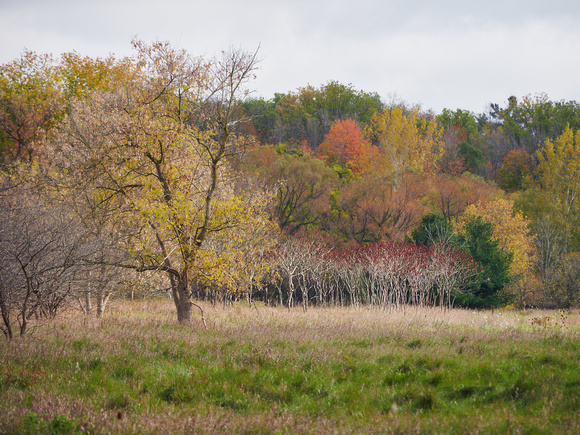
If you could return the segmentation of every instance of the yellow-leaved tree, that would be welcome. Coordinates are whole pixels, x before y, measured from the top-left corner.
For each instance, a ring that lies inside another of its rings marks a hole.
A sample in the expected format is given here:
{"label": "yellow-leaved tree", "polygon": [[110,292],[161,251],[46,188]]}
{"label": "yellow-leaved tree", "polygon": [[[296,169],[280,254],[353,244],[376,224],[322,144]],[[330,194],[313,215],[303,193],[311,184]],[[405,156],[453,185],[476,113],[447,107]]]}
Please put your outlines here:
{"label": "yellow-leaved tree", "polygon": [[269,202],[271,195],[255,186],[251,186],[245,190],[247,194],[240,198],[244,212],[239,218],[236,227],[212,234],[207,240],[206,247],[200,254],[200,270],[202,274],[202,284],[210,288],[214,291],[219,289],[222,293],[224,303],[228,299],[245,296],[249,304],[253,302],[252,297],[254,290],[262,288],[273,269],[273,263],[274,257],[270,254],[278,242],[280,235],[280,230],[277,224],[268,218],[265,207]]}
{"label": "yellow-leaved tree", "polygon": [[256,69],[256,54],[239,51],[224,52],[221,58],[209,60],[193,57],[183,50],[175,50],[166,42],[157,42],[151,45],[135,40],[136,55],[119,63],[125,70],[114,83],[104,89],[88,89],[79,97],[71,97],[69,111],[50,140],[49,173],[62,195],[84,203],[81,208],[101,217],[119,241],[118,247],[125,255],[115,260],[115,265],[141,271],[157,271],[167,274],[180,323],[190,323],[192,313],[192,289],[197,289],[206,274],[204,255],[210,239],[220,233],[230,233],[247,221],[249,215],[264,214],[265,204],[260,204],[257,196],[248,204],[248,193],[237,187],[231,163],[251,139],[241,134],[239,127],[242,122],[240,105],[247,94],[245,87]]}
{"label": "yellow-leaved tree", "polygon": [[402,107],[385,108],[382,112],[374,114],[364,133],[378,149],[380,154],[379,159],[387,172],[393,174],[395,186],[398,186],[403,174],[409,170],[421,173],[426,170],[435,168],[444,151],[444,143],[442,139],[442,129],[438,127],[437,123],[422,118],[418,110],[412,110],[406,113]]}
{"label": "yellow-leaved tree", "polygon": [[527,178],[527,190],[521,193],[517,205],[532,222],[538,254],[537,268],[540,274],[548,306],[569,307],[575,305],[580,298],[578,290],[577,278],[571,272],[577,271],[577,260],[580,249],[580,131],[575,132],[567,127],[562,134],[554,140],[547,139],[541,149],[536,152],[538,163],[533,176]]}
{"label": "yellow-leaved tree", "polygon": [[579,228],[580,220],[580,131],[573,132],[570,128],[566,128],[563,134],[554,141],[546,140],[544,147],[537,151],[539,184],[541,201],[539,205],[547,208],[547,212],[553,216],[560,224],[564,233],[564,252],[580,250],[580,232]]}

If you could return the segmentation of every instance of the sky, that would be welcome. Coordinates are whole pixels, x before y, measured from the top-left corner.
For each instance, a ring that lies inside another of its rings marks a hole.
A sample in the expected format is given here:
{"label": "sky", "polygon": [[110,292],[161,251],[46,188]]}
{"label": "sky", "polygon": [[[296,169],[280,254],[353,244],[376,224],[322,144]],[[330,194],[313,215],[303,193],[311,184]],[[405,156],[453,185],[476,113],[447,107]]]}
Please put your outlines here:
{"label": "sky", "polygon": [[260,62],[256,80],[251,85],[255,97],[272,98],[275,93],[287,93],[308,85],[318,87],[334,80],[362,91],[378,93],[385,102],[400,101],[439,113],[445,108],[469,110],[477,114],[486,112],[490,103],[507,104],[508,97],[546,93],[551,100],[580,100],[580,1],[576,0],[350,0],[73,0],[0,0],[0,64],[19,58],[24,49],[57,55],[73,51],[92,57],[132,55],[131,41],[135,37],[147,42],[166,41],[195,55],[212,57],[229,48],[257,51]]}

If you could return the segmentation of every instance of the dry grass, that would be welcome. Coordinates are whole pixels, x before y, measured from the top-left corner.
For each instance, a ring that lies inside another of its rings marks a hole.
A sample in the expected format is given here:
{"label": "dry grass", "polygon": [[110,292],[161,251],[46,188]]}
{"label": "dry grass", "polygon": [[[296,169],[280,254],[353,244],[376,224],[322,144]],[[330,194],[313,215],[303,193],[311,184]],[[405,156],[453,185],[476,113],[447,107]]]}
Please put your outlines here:
{"label": "dry grass", "polygon": [[559,312],[477,311],[426,309],[387,312],[367,309],[331,308],[289,311],[281,308],[236,306],[224,308],[204,304],[207,328],[195,313],[192,326],[176,325],[174,307],[170,301],[117,302],[102,319],[88,318],[73,312],[40,326],[27,337],[3,344],[0,360],[0,433],[32,432],[157,433],[270,433],[275,431],[297,433],[448,433],[509,432],[577,433],[580,428],[578,409],[580,402],[580,312]]}

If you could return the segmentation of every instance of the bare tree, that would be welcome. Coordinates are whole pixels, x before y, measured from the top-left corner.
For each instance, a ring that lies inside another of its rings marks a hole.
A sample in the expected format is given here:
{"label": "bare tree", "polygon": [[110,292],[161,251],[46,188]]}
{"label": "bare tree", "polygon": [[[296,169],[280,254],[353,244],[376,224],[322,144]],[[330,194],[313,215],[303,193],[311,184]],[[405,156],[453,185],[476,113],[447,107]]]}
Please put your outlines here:
{"label": "bare tree", "polygon": [[17,326],[19,335],[25,335],[32,317],[54,317],[60,309],[77,290],[77,276],[83,273],[84,258],[90,255],[91,246],[78,220],[69,210],[50,204],[41,196],[28,186],[15,183],[7,177],[3,176],[0,197],[0,213],[3,219],[0,229],[0,306],[3,324],[1,328],[6,337],[10,339],[14,337],[14,327]]}

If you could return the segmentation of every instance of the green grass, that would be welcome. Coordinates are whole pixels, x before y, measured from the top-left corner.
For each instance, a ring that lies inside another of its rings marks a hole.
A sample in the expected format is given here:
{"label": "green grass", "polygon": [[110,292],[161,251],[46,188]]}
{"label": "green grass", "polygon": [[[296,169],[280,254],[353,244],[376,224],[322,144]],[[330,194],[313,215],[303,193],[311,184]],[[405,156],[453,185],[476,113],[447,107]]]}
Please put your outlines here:
{"label": "green grass", "polygon": [[[497,312],[409,310],[405,313],[347,309],[312,309],[306,313],[281,309],[216,308],[204,306],[209,325],[205,329],[197,317],[192,326],[177,326],[170,302],[119,303],[102,319],[89,319],[74,313],[45,325],[27,337],[2,344],[0,355],[0,432],[5,433],[232,433],[364,433],[579,433],[580,427],[580,314]],[[536,322],[540,316],[552,320]]]}

